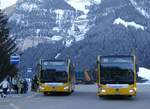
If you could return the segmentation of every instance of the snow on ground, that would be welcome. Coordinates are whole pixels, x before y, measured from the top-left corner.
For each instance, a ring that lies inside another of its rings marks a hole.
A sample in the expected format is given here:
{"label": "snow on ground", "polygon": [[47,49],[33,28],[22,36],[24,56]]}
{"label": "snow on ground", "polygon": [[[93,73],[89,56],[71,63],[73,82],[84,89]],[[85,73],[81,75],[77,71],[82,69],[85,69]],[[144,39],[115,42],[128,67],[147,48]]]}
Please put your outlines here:
{"label": "snow on ground", "polygon": [[4,9],[16,3],[18,0],[0,0],[0,9]]}
{"label": "snow on ground", "polygon": [[150,69],[145,69],[147,68],[140,67],[139,69],[138,76],[148,80],[149,84],[150,82]]}
{"label": "snow on ground", "polygon": [[134,22],[135,21],[129,22],[124,20],[120,18],[118,18],[114,20],[113,24],[119,24],[117,25],[121,24],[127,28],[129,26],[136,27],[134,28],[139,29],[144,30],[144,26],[141,25]]}

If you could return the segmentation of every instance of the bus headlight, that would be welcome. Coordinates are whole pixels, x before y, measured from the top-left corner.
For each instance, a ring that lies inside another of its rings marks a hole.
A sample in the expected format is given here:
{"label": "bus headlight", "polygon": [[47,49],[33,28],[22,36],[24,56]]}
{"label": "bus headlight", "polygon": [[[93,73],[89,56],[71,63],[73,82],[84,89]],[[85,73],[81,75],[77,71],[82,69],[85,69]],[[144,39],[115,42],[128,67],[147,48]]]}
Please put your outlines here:
{"label": "bus headlight", "polygon": [[134,93],[135,91],[132,89],[129,90],[130,93]]}
{"label": "bus headlight", "polygon": [[70,87],[66,86],[65,85],[64,90],[68,90],[69,88]]}
{"label": "bus headlight", "polygon": [[104,89],[102,89],[101,92],[104,93],[107,91]]}
{"label": "bus headlight", "polygon": [[135,86],[134,88],[135,92],[137,89]]}
{"label": "bus headlight", "polygon": [[40,86],[39,87],[40,90],[44,90],[44,87]]}

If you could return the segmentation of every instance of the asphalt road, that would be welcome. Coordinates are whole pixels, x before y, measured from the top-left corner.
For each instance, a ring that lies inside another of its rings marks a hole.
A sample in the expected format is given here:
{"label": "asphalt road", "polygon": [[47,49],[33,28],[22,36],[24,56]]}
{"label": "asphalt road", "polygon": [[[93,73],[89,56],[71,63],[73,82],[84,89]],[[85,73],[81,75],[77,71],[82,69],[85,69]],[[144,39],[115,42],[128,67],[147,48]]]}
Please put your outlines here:
{"label": "asphalt road", "polygon": [[96,92],[97,90],[95,85],[77,85],[76,87],[76,91],[71,95],[67,96],[57,95],[49,96],[45,96],[42,94],[31,92],[27,93],[29,94],[21,95],[10,95],[6,98],[0,98],[0,109],[149,109],[150,107],[150,85],[138,85],[138,89],[137,96],[132,98],[123,98],[119,97],[115,98],[99,98],[96,94]]}

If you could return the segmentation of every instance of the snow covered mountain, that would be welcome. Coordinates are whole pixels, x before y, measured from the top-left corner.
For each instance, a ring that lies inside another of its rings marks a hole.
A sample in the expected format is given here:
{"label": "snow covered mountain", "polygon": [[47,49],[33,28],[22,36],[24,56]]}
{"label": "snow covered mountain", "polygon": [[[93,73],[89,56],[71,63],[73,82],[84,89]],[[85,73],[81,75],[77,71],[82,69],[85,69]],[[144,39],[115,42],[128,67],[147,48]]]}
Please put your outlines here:
{"label": "snow covered mountain", "polygon": [[[61,56],[63,57],[67,57],[66,54],[71,57],[75,60],[76,65],[80,68],[92,66],[95,62],[97,54],[98,55],[103,55],[122,54],[136,54],[137,58],[137,62],[140,66],[149,67],[150,65],[150,60],[149,56],[150,52],[149,50],[150,44],[150,26],[150,20],[147,16],[149,11],[147,8],[145,10],[145,4],[147,7],[148,0],[144,0],[141,2],[137,2],[140,0],[134,0],[138,5],[134,6],[133,0],[114,0],[116,1],[110,0],[103,0],[100,4],[92,6],[88,14],[89,19],[94,19],[89,21],[89,25],[93,25],[86,34],[86,38],[83,40],[72,45],[73,46],[69,48],[65,50],[64,50]],[[142,13],[147,13],[146,15]]]}
{"label": "snow covered mountain", "polygon": [[150,65],[149,49],[150,45],[150,4],[149,0],[85,0],[22,0],[16,4],[16,8],[9,16],[9,23],[11,30],[10,35],[17,38],[17,43],[21,51],[24,51],[22,58],[23,63],[21,64],[22,69],[27,69],[25,68],[31,67],[35,68],[35,65],[38,59],[42,58],[46,58],[51,59],[56,58],[61,59],[70,57],[75,64],[77,69],[89,68],[95,64],[96,56],[98,55],[121,54],[136,54],[139,66],[149,67]]}
{"label": "snow covered mountain", "polygon": [[[19,45],[19,49],[20,47],[23,51],[31,47],[35,47],[39,44],[46,43],[52,43],[59,42],[63,44],[64,46],[68,47],[74,42],[79,41],[84,39],[85,35],[85,34],[89,29],[90,26],[88,24],[89,19],[87,17],[88,9],[91,4],[92,3],[96,3],[98,2],[93,2],[82,0],[79,3],[79,0],[65,0],[67,1],[59,0],[30,0],[24,0],[21,2],[17,3],[16,9],[14,13],[13,12],[9,19],[11,30],[10,35],[13,36],[17,37],[17,42]],[[79,6],[77,9],[75,5]]]}

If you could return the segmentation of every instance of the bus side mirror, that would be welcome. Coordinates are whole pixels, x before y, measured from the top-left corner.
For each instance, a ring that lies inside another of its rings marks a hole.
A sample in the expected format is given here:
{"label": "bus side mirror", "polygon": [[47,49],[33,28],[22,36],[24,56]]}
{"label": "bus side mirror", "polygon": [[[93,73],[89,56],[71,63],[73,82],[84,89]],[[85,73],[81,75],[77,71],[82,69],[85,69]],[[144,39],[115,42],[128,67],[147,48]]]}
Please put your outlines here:
{"label": "bus side mirror", "polygon": [[139,72],[139,68],[137,64],[135,65],[136,67],[135,66],[136,69],[136,73]]}

